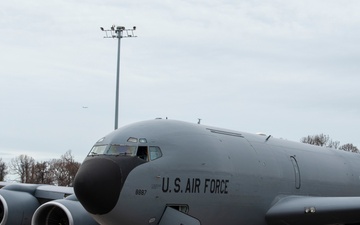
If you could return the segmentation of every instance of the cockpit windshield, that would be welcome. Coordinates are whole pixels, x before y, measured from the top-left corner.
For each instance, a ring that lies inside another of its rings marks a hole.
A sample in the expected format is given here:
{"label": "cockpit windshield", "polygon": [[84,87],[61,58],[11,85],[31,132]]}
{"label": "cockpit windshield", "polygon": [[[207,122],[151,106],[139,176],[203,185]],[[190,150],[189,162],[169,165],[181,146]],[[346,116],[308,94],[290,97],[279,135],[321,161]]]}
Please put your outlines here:
{"label": "cockpit windshield", "polygon": [[105,151],[107,147],[107,145],[98,145],[96,146],[97,145],[93,146],[93,147],[90,152],[89,155],[97,155],[104,154]]}
{"label": "cockpit windshield", "polygon": [[135,156],[136,154],[137,146],[118,145],[95,145],[90,152],[89,155],[118,155]]}
{"label": "cockpit windshield", "polygon": [[103,155],[122,156],[136,156],[144,160],[148,161],[152,161],[158,158],[162,157],[162,153],[159,147],[155,146],[138,146],[126,145],[122,145],[118,144],[120,145],[97,145],[93,146],[93,147],[88,155],[89,156]]}
{"label": "cockpit windshield", "polygon": [[110,145],[110,146],[107,151],[107,154],[110,155],[121,155],[132,156],[136,156],[137,148],[137,146],[133,146],[117,145]]}

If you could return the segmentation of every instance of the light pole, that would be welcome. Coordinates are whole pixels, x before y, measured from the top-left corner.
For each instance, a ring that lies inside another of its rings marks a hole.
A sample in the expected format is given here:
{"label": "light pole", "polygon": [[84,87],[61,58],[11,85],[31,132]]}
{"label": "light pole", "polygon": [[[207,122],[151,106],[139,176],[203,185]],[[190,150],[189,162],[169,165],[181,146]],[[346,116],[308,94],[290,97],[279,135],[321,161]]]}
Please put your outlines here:
{"label": "light pole", "polygon": [[117,64],[116,85],[115,106],[115,122],[114,129],[116,130],[118,127],[118,119],[119,99],[119,92],[120,72],[120,50],[121,38],[123,38],[138,37],[134,35],[134,30],[135,32],[136,28],[134,25],[132,29],[127,29],[123,26],[118,26],[112,25],[110,29],[105,29],[102,27],[100,27],[101,30],[105,32],[105,34],[104,38],[117,38],[118,40]]}

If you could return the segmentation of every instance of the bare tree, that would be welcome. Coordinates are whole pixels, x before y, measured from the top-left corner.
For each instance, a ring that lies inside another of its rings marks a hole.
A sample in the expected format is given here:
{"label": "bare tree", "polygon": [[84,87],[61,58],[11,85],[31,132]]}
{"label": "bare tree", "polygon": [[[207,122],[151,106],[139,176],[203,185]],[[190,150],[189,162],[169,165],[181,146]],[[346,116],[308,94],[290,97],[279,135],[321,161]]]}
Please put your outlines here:
{"label": "bare tree", "polygon": [[53,184],[54,179],[52,174],[50,170],[50,162],[46,161],[42,161],[44,162],[36,162],[33,166],[33,171],[32,169],[33,177],[33,183],[40,184]]}
{"label": "bare tree", "polygon": [[337,149],[339,147],[340,143],[339,141],[334,141],[331,139],[330,139],[329,135],[319,134],[317,135],[309,135],[306,137],[301,138],[300,142],[301,141],[303,143],[307,143],[313,145],[321,146],[331,148]]}
{"label": "bare tree", "polygon": [[10,168],[12,172],[13,173],[19,175],[21,184],[22,183],[34,183],[34,176],[33,172],[35,161],[32,157],[25,155],[20,155],[20,156],[13,158],[10,163]]}
{"label": "bare tree", "polygon": [[[25,155],[21,155],[12,159],[9,165],[10,173],[18,175],[19,178],[18,181],[22,183],[49,184],[57,185],[62,186],[72,186],[76,174],[81,164],[75,161],[74,156],[71,154],[71,150],[69,150],[59,159],[53,159],[48,161],[36,162],[32,157]],[[5,175],[8,173],[6,164],[2,162],[0,157],[0,181],[4,179]]]}
{"label": "bare tree", "polygon": [[8,174],[8,170],[6,169],[8,169],[6,163],[2,161],[2,158],[0,158],[0,181],[4,181],[5,176]]}
{"label": "bare tree", "polygon": [[50,170],[54,177],[54,184],[61,186],[71,186],[73,185],[73,181],[78,170],[81,164],[77,162],[76,163],[72,154],[71,155],[71,150],[69,150],[63,155],[62,155],[60,159],[55,159],[51,160],[50,165]]}
{"label": "bare tree", "polygon": [[341,150],[347,151],[349,152],[360,153],[358,148],[352,144],[351,143],[347,143],[347,144],[342,145],[338,148]]}

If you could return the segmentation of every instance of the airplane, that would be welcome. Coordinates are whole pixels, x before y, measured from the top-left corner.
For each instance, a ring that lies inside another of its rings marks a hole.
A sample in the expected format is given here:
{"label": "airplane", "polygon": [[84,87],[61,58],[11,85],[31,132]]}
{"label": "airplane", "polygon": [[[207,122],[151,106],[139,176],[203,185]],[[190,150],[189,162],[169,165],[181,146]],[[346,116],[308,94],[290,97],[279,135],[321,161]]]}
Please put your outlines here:
{"label": "airplane", "polygon": [[270,135],[253,134],[174,120],[156,119],[131,124],[120,128],[103,137],[94,144],[81,166],[75,178],[74,188],[31,184],[15,184],[5,185],[0,191],[0,225],[10,224],[15,225],[96,225],[216,225],[220,224],[233,225],[287,225],[360,224],[360,154],[357,154],[274,138]]}

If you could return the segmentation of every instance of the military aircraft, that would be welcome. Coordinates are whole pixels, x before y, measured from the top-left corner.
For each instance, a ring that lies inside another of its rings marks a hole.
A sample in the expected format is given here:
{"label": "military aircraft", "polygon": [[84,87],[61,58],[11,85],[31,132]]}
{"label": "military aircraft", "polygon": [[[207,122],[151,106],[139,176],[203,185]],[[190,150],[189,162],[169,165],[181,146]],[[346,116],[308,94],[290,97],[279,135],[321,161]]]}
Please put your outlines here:
{"label": "military aircraft", "polygon": [[1,225],[7,224],[16,225],[89,225],[93,224],[112,225],[248,225],[360,224],[360,154],[357,154],[274,138],[269,135],[258,135],[178,121],[157,119],[128,125],[114,131],[96,142],[82,164],[75,178],[74,188],[43,185],[33,185],[17,184],[7,185],[0,190]]}

